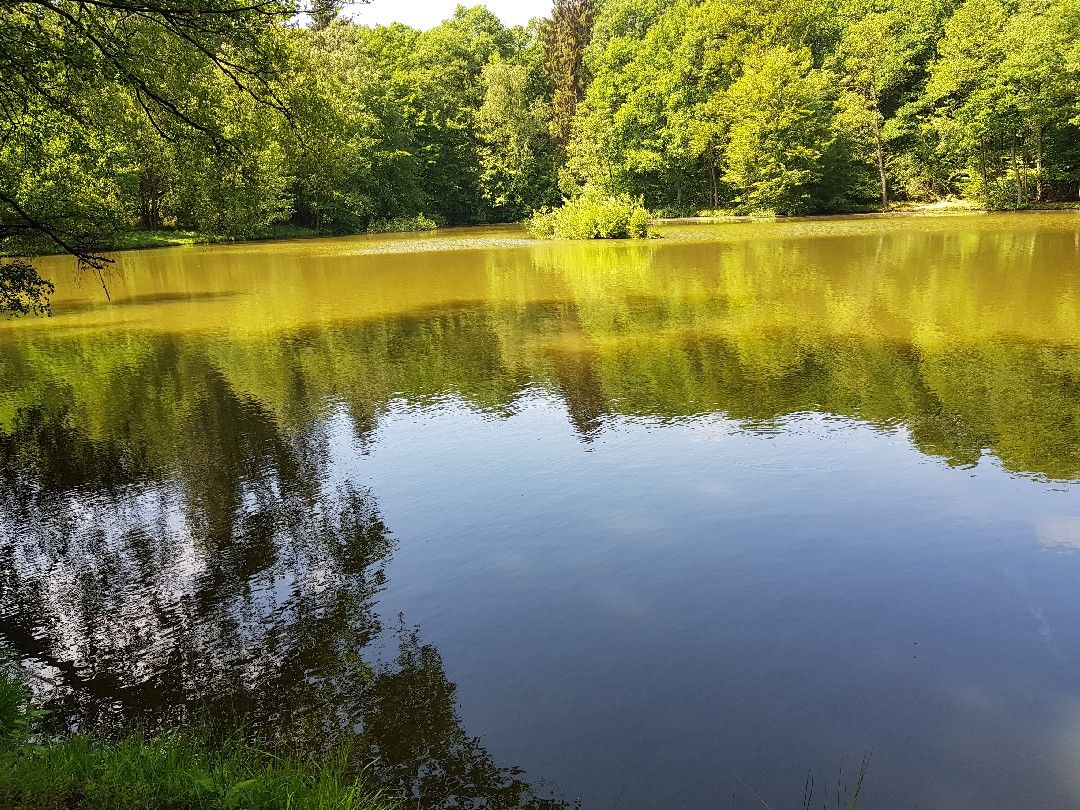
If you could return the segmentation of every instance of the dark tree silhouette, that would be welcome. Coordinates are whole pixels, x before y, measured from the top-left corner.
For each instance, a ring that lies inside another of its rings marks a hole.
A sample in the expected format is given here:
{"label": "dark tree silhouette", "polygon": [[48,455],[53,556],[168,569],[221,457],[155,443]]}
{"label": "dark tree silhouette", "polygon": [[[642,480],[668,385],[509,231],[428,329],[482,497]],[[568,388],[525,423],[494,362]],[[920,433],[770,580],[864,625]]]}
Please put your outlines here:
{"label": "dark tree silhouette", "polygon": [[554,86],[552,102],[552,135],[562,151],[570,140],[572,122],[579,102],[588,84],[589,78],[584,56],[591,38],[596,9],[595,0],[555,0],[551,16],[542,22],[541,39],[544,51],[545,65]]}

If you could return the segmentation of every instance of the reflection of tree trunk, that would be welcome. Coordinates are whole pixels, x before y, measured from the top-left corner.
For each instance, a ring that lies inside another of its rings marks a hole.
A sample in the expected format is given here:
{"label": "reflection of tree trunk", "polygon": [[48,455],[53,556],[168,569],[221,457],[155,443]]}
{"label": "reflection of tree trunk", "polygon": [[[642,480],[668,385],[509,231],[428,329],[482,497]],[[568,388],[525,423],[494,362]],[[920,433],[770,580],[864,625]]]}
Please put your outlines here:
{"label": "reflection of tree trunk", "polygon": [[1017,152],[1017,136],[1015,133],[1012,138],[1011,149],[1011,155],[1017,194],[1016,199],[1016,204],[1017,208],[1023,207],[1024,198],[1022,181]]}
{"label": "reflection of tree trunk", "polygon": [[591,443],[601,428],[604,416],[608,413],[608,402],[598,370],[598,357],[591,351],[558,353],[554,358],[556,379],[563,396],[570,420],[585,443]]}

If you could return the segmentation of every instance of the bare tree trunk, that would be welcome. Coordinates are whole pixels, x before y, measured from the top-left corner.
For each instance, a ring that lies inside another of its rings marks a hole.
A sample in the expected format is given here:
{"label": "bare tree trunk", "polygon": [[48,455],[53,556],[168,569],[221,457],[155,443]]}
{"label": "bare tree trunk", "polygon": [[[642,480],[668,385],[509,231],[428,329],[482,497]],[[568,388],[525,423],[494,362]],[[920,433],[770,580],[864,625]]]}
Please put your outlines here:
{"label": "bare tree trunk", "polygon": [[140,223],[143,229],[156,229],[162,225],[161,204],[165,194],[166,179],[162,173],[154,168],[144,168],[139,177]]}
{"label": "bare tree trunk", "polygon": [[713,147],[710,143],[707,153],[707,158],[709,166],[710,178],[710,208],[715,211],[718,207],[718,192],[715,155]]}
{"label": "bare tree trunk", "polygon": [[875,103],[874,126],[874,132],[876,152],[880,183],[882,206],[883,211],[888,211],[889,205],[888,183],[884,159],[884,152],[880,124],[880,116]]}
{"label": "bare tree trunk", "polygon": [[1044,192],[1043,183],[1043,127],[1039,126],[1036,132],[1036,201],[1042,203]]}
{"label": "bare tree trunk", "polygon": [[980,158],[983,187],[984,205],[989,208],[989,192],[988,163],[986,145],[984,141],[980,140]]}
{"label": "bare tree trunk", "polygon": [[1023,188],[1017,153],[1017,136],[1015,133],[1012,138],[1011,151],[1012,163],[1017,192],[1016,203],[1017,208],[1022,208],[1024,200]]}

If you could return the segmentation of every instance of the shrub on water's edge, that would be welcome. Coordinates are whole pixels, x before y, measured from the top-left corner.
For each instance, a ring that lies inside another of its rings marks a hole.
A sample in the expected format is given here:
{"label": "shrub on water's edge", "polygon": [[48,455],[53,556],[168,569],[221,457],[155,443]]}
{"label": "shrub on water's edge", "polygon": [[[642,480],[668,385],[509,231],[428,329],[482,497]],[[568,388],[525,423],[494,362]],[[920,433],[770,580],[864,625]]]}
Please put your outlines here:
{"label": "shrub on water's edge", "polygon": [[439,223],[423,214],[418,214],[415,216],[378,219],[372,221],[367,228],[367,233],[395,233],[416,232],[434,230],[440,227]]}
{"label": "shrub on water's edge", "polygon": [[649,235],[649,225],[651,218],[649,211],[645,208],[643,200],[636,200],[629,218],[629,238],[647,238]]}
{"label": "shrub on water's edge", "polygon": [[634,198],[627,195],[606,195],[596,192],[587,192],[578,197],[567,201],[556,210],[536,212],[526,223],[529,230],[536,238],[549,239],[555,238],[572,239],[612,239],[645,238],[649,236],[648,227],[651,217],[641,198]]}

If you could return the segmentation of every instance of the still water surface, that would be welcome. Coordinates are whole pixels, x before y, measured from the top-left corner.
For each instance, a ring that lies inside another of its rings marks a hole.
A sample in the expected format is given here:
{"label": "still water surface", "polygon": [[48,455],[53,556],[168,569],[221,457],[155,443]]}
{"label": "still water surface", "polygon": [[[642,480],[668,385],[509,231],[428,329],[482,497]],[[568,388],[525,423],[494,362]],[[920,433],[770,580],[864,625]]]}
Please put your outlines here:
{"label": "still water surface", "polygon": [[112,302],[59,258],[45,265],[59,283],[51,320],[0,321],[0,638],[41,677],[42,694],[71,721],[159,722],[208,712],[319,741],[328,727],[351,729],[382,782],[435,805],[511,807],[531,796],[604,808],[749,807],[800,807],[807,774],[834,785],[842,764],[849,785],[864,753],[874,751],[863,807],[1076,807],[1080,801],[1080,239],[1080,216],[1057,214],[670,225],[651,243],[534,243],[514,228],[123,253],[109,281]]}

